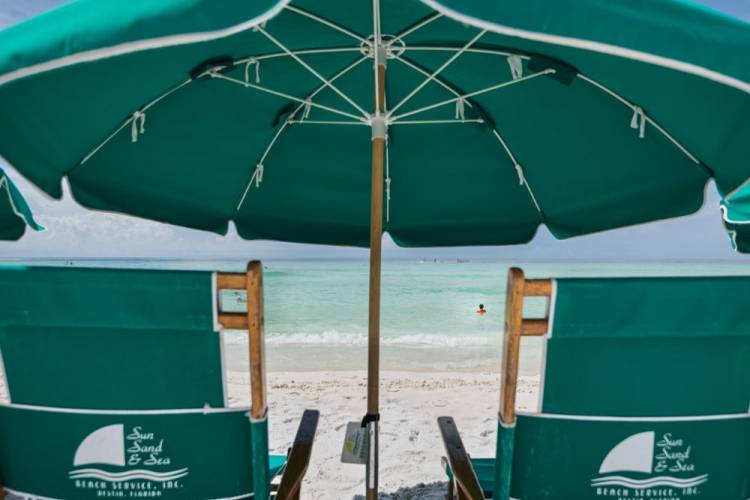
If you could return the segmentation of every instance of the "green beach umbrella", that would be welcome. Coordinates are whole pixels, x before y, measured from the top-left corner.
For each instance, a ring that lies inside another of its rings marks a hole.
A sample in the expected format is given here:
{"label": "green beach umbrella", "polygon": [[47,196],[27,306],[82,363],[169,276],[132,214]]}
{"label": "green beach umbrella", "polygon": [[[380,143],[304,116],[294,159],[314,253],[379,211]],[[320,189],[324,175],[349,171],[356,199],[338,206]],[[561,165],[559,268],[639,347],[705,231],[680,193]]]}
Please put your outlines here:
{"label": "green beach umbrella", "polygon": [[527,243],[543,223],[558,239],[692,213],[702,205],[706,183],[712,178],[725,196],[750,178],[750,26],[686,0],[292,0],[129,0],[80,0],[0,32],[0,155],[51,196],[61,197],[61,179],[66,176],[77,201],[90,208],[120,212],[223,234],[231,221],[243,238],[371,247],[370,334],[368,425],[372,441],[367,478],[367,498],[374,498],[377,486],[378,355],[381,235],[384,230],[401,246],[494,245]]}
{"label": "green beach umbrella", "polygon": [[44,230],[42,226],[36,223],[29,207],[22,195],[10,178],[0,168],[0,240],[17,240],[22,237],[26,230],[27,226],[37,231]]}

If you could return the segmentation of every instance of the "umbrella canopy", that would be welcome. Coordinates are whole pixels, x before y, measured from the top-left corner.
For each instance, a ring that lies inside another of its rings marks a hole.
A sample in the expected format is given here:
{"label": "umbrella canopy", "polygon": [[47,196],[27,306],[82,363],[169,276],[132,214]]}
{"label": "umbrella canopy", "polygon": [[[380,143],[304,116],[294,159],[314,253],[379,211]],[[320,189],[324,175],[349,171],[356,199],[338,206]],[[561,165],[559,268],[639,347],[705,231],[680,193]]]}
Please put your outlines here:
{"label": "umbrella canopy", "polygon": [[2,169],[0,169],[0,240],[17,240],[22,237],[25,232],[27,226],[37,231],[45,229],[34,221],[33,215],[28,205],[15,185]]}
{"label": "umbrella canopy", "polygon": [[68,176],[74,197],[86,207],[126,213],[223,234],[232,220],[243,238],[368,246],[369,233],[370,147],[373,106],[373,62],[378,46],[387,65],[386,91],[388,140],[383,225],[398,244],[407,246],[526,243],[543,223],[559,239],[693,212],[702,205],[705,183],[713,175],[722,194],[729,193],[750,176],[750,63],[750,26],[686,1],[542,1],[380,1],[382,44],[373,43],[373,5],[371,1],[171,0],[161,2],[80,0],[0,33],[0,154],[52,197],[61,196],[61,178]]}

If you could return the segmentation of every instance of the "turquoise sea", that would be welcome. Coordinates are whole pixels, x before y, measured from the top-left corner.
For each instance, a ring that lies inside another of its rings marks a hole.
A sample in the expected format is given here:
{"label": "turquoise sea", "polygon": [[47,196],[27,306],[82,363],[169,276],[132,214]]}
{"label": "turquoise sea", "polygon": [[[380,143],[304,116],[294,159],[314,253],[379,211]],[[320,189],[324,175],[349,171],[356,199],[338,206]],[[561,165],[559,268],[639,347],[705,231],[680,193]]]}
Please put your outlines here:
{"label": "turquoise sea", "polygon": [[[384,261],[382,281],[382,368],[401,370],[493,370],[498,369],[503,328],[506,272],[511,265],[523,267],[528,277],[698,275],[750,275],[750,266],[736,263],[648,263],[514,262],[488,261]],[[366,366],[368,283],[368,261],[294,261],[264,261],[267,355],[270,370],[339,370],[362,369]],[[102,260],[77,260],[73,261],[29,261],[30,265],[55,265],[243,271],[244,261]],[[247,368],[247,357],[245,335],[229,331],[225,337],[230,370]],[[540,339],[525,339],[522,351],[522,373],[533,374],[539,369]],[[526,311],[529,316],[543,316],[546,309],[545,300],[533,299],[527,302]],[[489,313],[481,316],[474,313],[479,303],[484,303]]]}

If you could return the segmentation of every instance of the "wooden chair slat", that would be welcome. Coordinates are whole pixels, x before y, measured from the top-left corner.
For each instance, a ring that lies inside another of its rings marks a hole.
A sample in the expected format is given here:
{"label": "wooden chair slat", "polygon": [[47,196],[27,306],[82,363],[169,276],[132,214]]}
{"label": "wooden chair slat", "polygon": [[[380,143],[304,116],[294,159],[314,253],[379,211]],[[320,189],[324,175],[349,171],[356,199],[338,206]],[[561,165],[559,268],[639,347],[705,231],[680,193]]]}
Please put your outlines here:
{"label": "wooden chair slat", "polygon": [[459,499],[478,500],[484,500],[484,495],[481,486],[474,470],[469,456],[465,449],[461,438],[454,420],[452,417],[438,417],[438,424],[441,433],[447,456],[448,463],[452,471]]}
{"label": "wooden chair slat", "polygon": [[541,336],[546,334],[548,330],[548,319],[524,319],[522,325],[522,336]]}
{"label": "wooden chair slat", "polygon": [[319,418],[319,412],[315,410],[305,410],[299,425],[295,440],[288,457],[286,466],[276,496],[276,500],[296,500],[300,498],[301,484],[309,465],[312,448]]}
{"label": "wooden chair slat", "polygon": [[234,290],[245,290],[246,286],[246,275],[242,273],[217,273],[216,285],[218,290],[223,290],[227,289]]}
{"label": "wooden chair slat", "polygon": [[218,321],[225,329],[247,330],[248,326],[248,322],[247,317],[245,313],[219,313],[218,317]]}
{"label": "wooden chair slat", "polygon": [[543,296],[550,297],[552,292],[552,281],[548,279],[535,279],[533,280],[525,280],[524,289],[524,295],[529,297],[534,296]]}

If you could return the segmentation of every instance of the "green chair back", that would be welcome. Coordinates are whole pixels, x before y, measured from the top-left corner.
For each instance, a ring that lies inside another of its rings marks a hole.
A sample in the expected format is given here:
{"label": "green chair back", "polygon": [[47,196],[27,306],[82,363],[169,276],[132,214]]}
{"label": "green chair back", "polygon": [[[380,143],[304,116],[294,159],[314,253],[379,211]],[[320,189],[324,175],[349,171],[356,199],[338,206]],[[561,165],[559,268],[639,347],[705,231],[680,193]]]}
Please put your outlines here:
{"label": "green chair back", "polygon": [[750,376],[747,371],[750,358],[750,278],[732,277],[678,278],[577,279],[557,280],[553,314],[547,341],[547,353],[542,412],[562,414],[667,417],[746,413],[750,402]]}
{"label": "green chair back", "polygon": [[223,378],[221,327],[218,322],[215,276],[207,272],[18,267],[0,269],[0,286],[4,297],[0,304],[0,348],[11,404],[0,406],[0,483],[10,492],[29,497],[60,498],[243,498],[252,494],[254,461],[268,465],[267,424],[251,425],[247,408],[226,408]]}
{"label": "green chair back", "polygon": [[0,302],[0,344],[12,403],[86,409],[150,409],[224,407],[220,327],[214,324],[214,305],[211,273],[202,272],[62,268],[29,268],[0,269],[0,287],[7,297]]}
{"label": "green chair back", "polygon": [[746,500],[750,495],[750,321],[750,278],[632,278],[624,279],[567,279],[554,282],[547,330],[539,412],[518,415],[516,426],[499,425],[497,479],[511,477],[509,493],[501,484],[499,495],[528,500],[561,498],[634,500],[644,498],[658,498]]}

